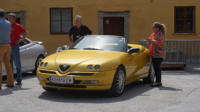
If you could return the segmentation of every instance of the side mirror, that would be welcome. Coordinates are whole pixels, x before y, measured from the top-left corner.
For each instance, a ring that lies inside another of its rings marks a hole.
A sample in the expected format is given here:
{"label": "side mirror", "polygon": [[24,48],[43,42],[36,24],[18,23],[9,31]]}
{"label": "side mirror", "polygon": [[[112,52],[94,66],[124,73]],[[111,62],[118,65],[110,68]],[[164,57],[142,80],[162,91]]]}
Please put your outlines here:
{"label": "side mirror", "polygon": [[43,42],[38,41],[34,41],[34,43],[41,45],[43,45]]}
{"label": "side mirror", "polygon": [[63,45],[65,46],[58,47],[56,51],[57,52],[61,52],[68,49],[69,47],[67,45]]}
{"label": "side mirror", "polygon": [[138,48],[131,48],[127,50],[129,51],[127,52],[130,54],[137,53],[141,50]]}

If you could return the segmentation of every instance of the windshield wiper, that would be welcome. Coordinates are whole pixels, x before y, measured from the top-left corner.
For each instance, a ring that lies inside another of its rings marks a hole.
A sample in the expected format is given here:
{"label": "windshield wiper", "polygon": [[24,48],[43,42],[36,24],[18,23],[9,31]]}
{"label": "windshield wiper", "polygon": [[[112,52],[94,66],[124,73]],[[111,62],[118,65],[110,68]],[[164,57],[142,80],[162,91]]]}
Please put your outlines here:
{"label": "windshield wiper", "polygon": [[104,49],[92,48],[84,48],[84,50],[102,50]]}

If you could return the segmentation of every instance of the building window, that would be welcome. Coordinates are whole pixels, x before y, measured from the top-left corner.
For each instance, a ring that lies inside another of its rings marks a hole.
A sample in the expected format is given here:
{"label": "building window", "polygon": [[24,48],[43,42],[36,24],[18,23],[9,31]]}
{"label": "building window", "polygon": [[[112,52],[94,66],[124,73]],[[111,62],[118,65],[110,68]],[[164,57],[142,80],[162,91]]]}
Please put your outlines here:
{"label": "building window", "polygon": [[73,22],[71,21],[73,21],[72,16],[72,8],[50,8],[50,33],[53,34],[67,34],[69,31],[71,27]]}
{"label": "building window", "polygon": [[175,7],[175,33],[195,33],[195,7]]}

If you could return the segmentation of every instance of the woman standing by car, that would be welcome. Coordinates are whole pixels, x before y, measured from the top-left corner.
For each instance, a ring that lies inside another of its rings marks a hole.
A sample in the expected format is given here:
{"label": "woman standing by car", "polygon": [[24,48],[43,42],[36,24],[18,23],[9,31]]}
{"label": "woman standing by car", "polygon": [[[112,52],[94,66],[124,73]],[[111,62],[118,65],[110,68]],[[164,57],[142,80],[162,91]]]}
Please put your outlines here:
{"label": "woman standing by car", "polygon": [[146,39],[148,43],[149,47],[149,56],[153,57],[152,58],[153,67],[155,72],[156,78],[156,82],[153,83],[152,86],[162,86],[161,77],[161,64],[162,62],[165,58],[164,42],[165,38],[165,25],[161,24],[157,22],[156,21],[153,25],[153,31],[152,35],[148,38]]}

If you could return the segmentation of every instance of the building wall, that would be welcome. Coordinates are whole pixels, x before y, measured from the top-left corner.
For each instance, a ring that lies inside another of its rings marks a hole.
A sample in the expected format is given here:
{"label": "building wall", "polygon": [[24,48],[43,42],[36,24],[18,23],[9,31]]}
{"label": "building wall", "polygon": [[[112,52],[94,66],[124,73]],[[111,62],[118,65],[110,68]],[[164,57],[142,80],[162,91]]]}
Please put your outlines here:
{"label": "building wall", "polygon": [[[50,15],[49,8],[65,8],[69,7],[73,8],[73,16],[80,14],[83,18],[83,24],[86,24],[93,32],[93,34],[98,34],[98,11],[106,11],[110,12],[123,11],[130,11],[130,28],[129,32],[130,38],[129,36],[130,43],[137,43],[138,41],[143,39],[151,34],[151,28],[153,22],[158,21],[165,24],[167,28],[167,34],[166,39],[200,39],[200,4],[199,0],[10,0],[4,1],[6,0],[0,0],[0,8],[2,8],[9,12],[24,11],[26,12],[26,29],[29,31],[31,40],[36,40],[43,41],[49,53],[53,53],[57,47],[63,45],[67,43],[68,45],[68,36],[65,34],[60,34],[54,35],[50,34]],[[196,34],[174,34],[174,6],[196,6]]]}

